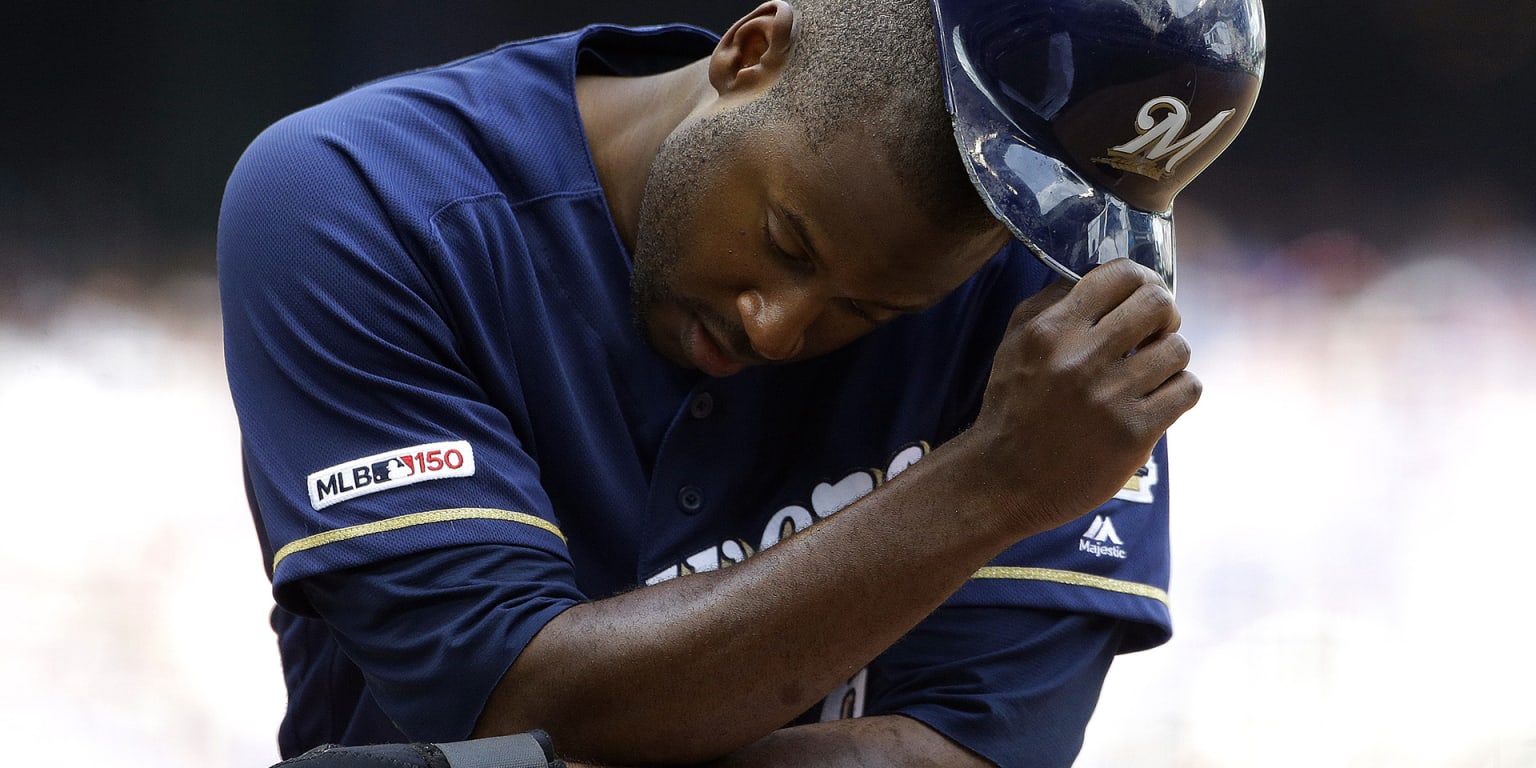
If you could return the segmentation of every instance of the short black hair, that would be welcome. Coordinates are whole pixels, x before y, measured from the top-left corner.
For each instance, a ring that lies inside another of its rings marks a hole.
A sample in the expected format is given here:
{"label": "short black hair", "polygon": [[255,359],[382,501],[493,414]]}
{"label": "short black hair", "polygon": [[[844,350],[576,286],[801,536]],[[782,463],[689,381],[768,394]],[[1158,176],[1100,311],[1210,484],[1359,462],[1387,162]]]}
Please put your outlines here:
{"label": "short black hair", "polygon": [[933,222],[955,231],[971,231],[999,225],[971,182],[955,142],[951,119],[944,105],[936,30],[929,0],[797,0],[796,40],[785,69],[764,99],[770,115],[779,111],[804,132],[813,147],[855,124],[863,125],[908,192],[913,193]]}

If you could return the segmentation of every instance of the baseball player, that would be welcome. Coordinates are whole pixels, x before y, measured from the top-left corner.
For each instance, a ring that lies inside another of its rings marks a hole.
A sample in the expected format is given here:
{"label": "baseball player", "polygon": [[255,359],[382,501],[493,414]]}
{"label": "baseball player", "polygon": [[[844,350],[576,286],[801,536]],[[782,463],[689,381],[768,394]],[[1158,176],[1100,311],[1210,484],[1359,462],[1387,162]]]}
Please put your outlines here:
{"label": "baseball player", "polygon": [[868,765],[1070,765],[1112,658],[1168,639],[1168,459],[1161,435],[1200,395],[1173,300],[1172,196],[1232,140],[1250,111],[1262,71],[1265,33],[1257,0],[770,0],[717,36],[689,27],[589,27],[371,83],[280,121],[255,140],[232,173],[221,212],[219,251],[229,381],[240,420],[247,492],[278,606],[273,613],[290,699],[278,740],[285,757],[325,743],[447,742],[539,729],[572,764]]}

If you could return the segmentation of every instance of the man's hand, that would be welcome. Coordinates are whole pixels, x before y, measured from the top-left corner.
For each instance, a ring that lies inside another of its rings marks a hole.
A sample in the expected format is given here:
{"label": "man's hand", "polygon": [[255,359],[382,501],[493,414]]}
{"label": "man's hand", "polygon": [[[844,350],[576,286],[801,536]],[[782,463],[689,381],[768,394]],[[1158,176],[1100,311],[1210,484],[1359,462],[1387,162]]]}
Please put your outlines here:
{"label": "man's hand", "polygon": [[1122,258],[1092,270],[1074,286],[1062,279],[1018,306],[999,347],[978,420],[963,438],[978,457],[986,486],[1013,499],[999,502],[1018,517],[1018,529],[1024,536],[1058,526],[1090,511],[1109,499],[1146,460],[1159,438],[1179,416],[1194,406],[1201,393],[1200,381],[1185,369],[1191,356],[1187,342],[1177,332],[1181,319],[1169,290],[1152,271]]}

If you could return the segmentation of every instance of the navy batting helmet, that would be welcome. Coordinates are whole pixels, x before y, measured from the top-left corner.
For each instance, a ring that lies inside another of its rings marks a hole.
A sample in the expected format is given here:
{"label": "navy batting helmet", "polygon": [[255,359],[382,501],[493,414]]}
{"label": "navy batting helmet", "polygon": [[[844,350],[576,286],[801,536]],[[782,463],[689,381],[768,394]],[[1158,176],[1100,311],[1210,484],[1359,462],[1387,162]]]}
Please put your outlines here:
{"label": "navy batting helmet", "polygon": [[1261,0],[932,0],[943,66],[946,97],[959,147],[975,185],[990,208],[1041,260],[1068,277],[1077,278],[1096,265],[1123,256],[1154,269],[1173,287],[1175,254],[1171,205],[1176,194],[1232,141],[1250,114],[1262,80],[1266,41]]}

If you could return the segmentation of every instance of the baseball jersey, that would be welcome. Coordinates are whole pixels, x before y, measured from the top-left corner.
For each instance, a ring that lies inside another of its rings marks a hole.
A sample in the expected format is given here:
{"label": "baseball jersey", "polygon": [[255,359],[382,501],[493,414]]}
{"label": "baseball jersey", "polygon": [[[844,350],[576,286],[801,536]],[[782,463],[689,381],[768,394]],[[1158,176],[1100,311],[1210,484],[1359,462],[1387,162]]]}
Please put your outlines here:
{"label": "baseball jersey", "polygon": [[[274,613],[291,701],[280,739],[287,755],[318,743],[464,739],[501,674],[545,623],[573,604],[739,562],[869,494],[967,426],[978,409],[994,351],[1013,307],[1054,277],[1021,247],[1008,247],[946,300],[817,359],[713,379],[677,366],[652,351],[629,315],[629,255],[616,234],[584,137],[574,96],[577,73],[640,75],[669,70],[708,55],[716,38],[690,27],[594,28],[510,44],[467,59],[370,83],[276,123],[253,142],[231,175],[221,213],[218,248],[228,373],[240,424],[247,492],[278,606]],[[806,719],[898,712],[921,720],[1000,765],[1034,765],[1028,755],[1075,754],[1110,655],[1159,644],[1169,636],[1166,452],[1163,445],[1112,502],[1081,520],[1021,542],[979,572],[936,612]]]}

